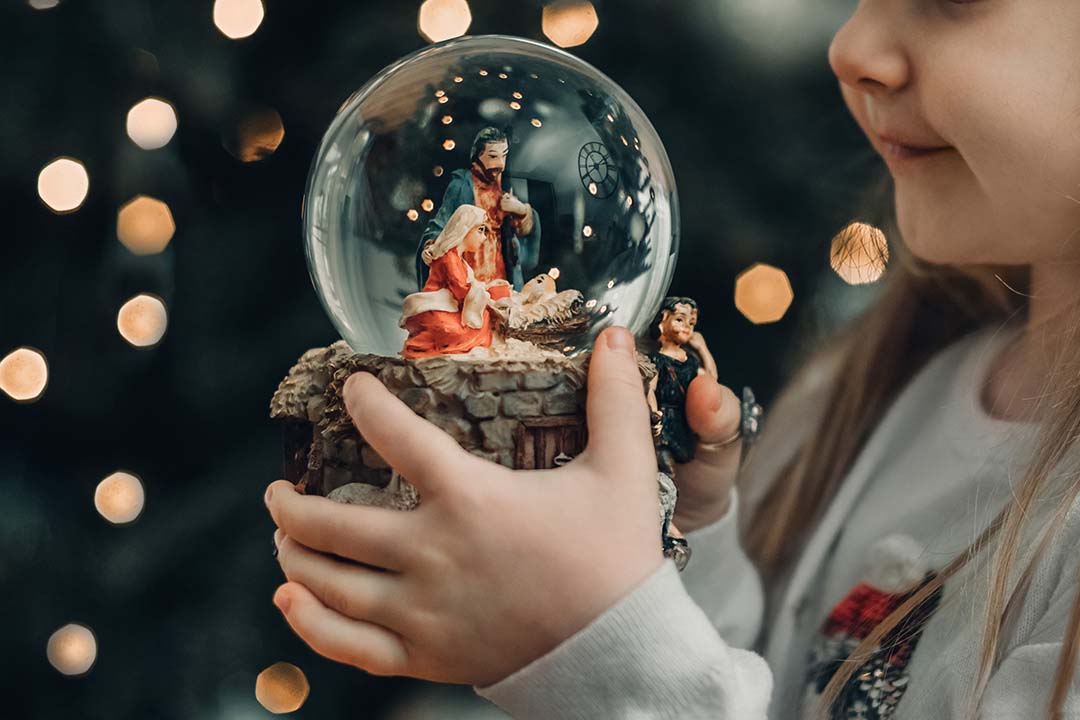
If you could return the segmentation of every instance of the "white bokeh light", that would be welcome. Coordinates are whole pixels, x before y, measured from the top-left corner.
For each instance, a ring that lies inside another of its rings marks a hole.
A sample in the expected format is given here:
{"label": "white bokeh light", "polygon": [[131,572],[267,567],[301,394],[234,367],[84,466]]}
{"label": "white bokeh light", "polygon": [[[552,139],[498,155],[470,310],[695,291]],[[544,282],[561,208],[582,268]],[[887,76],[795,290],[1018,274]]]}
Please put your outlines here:
{"label": "white bokeh light", "polygon": [[95,507],[101,516],[111,523],[120,525],[132,522],[141,514],[145,503],[145,492],[142,482],[137,476],[127,472],[117,471],[104,478],[96,487],[94,497]]}
{"label": "white bokeh light", "polygon": [[46,650],[48,660],[55,669],[64,675],[77,676],[87,673],[93,665],[97,656],[97,643],[94,634],[87,626],[76,623],[69,623],[56,630],[49,638]]}
{"label": "white bokeh light", "polygon": [[141,348],[151,347],[160,342],[167,329],[167,313],[163,301],[157,297],[146,293],[133,296],[120,308],[117,318],[117,325],[120,335],[133,346]]}
{"label": "white bokeh light", "polygon": [[231,39],[240,39],[248,37],[255,33],[265,18],[265,10],[262,0],[215,0],[213,11],[213,20],[216,27],[227,37]]}
{"label": "white bokeh light", "polygon": [[171,140],[177,129],[177,118],[175,110],[171,103],[160,98],[148,97],[135,104],[128,112],[126,120],[126,130],[130,139],[142,149],[151,150],[163,147]]}
{"label": "white bokeh light", "polygon": [[39,173],[37,185],[39,197],[53,211],[59,213],[68,213],[77,210],[84,202],[89,190],[89,176],[83,164],[74,158],[59,157],[47,164]]}

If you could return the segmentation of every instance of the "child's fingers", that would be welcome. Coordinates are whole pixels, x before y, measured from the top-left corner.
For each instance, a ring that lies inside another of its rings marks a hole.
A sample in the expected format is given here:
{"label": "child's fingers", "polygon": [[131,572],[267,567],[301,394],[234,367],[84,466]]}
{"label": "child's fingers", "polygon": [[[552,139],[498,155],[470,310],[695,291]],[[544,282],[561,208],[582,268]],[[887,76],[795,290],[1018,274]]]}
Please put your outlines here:
{"label": "child's fingers", "polygon": [[393,675],[406,673],[408,663],[408,653],[401,638],[387,629],[372,623],[350,619],[327,607],[301,583],[289,582],[279,587],[274,596],[274,602],[284,614],[287,621],[296,634],[316,652],[330,659],[357,667],[376,675]]}
{"label": "child's fingers", "polygon": [[655,456],[650,430],[648,406],[635,352],[634,338],[625,328],[615,327],[604,331],[597,340],[590,360],[587,398],[588,456],[601,467],[619,476],[625,473],[639,472],[642,467],[655,466]]}
{"label": "child's fingers", "polygon": [[437,492],[436,482],[448,475],[447,470],[451,468],[460,469],[475,459],[462,449],[453,438],[416,414],[383,386],[380,381],[368,373],[361,372],[354,374],[347,379],[342,392],[347,409],[358,431],[377,453],[410,482],[422,491]]}
{"label": "child's fingers", "polygon": [[686,417],[691,429],[697,434],[702,442],[711,443],[723,441],[731,437],[738,429],[741,418],[741,409],[739,400],[729,388],[718,383],[709,375],[699,375],[691,383],[688,389],[685,408]]}
{"label": "child's fingers", "polygon": [[307,547],[381,568],[400,570],[408,561],[403,556],[401,539],[413,537],[416,531],[413,514],[389,509],[340,503],[318,496],[299,494],[287,481],[277,481],[268,488],[267,504],[274,521],[283,532]]}
{"label": "child's fingers", "polygon": [[286,535],[279,528],[274,537],[278,550],[277,559],[288,580],[302,584],[326,606],[350,618],[372,622],[384,627],[396,628],[401,591],[401,579],[399,575],[340,560],[312,550]]}

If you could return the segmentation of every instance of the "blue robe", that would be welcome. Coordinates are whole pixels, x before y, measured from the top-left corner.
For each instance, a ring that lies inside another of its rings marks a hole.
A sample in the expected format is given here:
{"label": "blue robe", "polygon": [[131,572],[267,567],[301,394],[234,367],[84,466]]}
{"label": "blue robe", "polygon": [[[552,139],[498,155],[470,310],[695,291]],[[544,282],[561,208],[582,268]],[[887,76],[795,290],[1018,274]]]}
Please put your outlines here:
{"label": "blue robe", "polygon": [[[429,269],[422,259],[422,252],[427,242],[437,238],[454,211],[463,204],[475,204],[472,174],[469,169],[458,169],[453,172],[438,211],[427,224],[422,234],[416,253],[417,289],[422,289],[427,279]],[[524,273],[534,270],[539,261],[539,252],[541,232],[539,217],[534,208],[532,212],[533,227],[529,234],[521,238],[514,235],[503,238],[502,255],[509,281],[515,290],[521,291],[524,283]],[[508,260],[516,255],[516,262],[512,264]],[[513,244],[517,244],[517,253],[514,252]]]}

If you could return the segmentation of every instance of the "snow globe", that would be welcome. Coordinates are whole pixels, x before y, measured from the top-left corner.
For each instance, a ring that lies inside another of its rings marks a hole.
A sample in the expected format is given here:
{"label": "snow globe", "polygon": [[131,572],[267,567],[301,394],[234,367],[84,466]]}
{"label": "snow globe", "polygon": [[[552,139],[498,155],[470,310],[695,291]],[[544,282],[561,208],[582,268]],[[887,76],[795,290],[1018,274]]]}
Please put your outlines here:
{"label": "snow globe", "polygon": [[[572,460],[585,445],[584,398],[586,370],[592,342],[605,327],[622,324],[638,335],[649,328],[666,294],[678,252],[678,202],[671,166],[660,139],[644,113],[620,87],[586,62],[554,47],[512,36],[464,37],[427,47],[388,66],[352,95],[336,113],[313,160],[303,207],[304,242],[313,285],[342,340],[304,353],[274,394],[270,413],[285,423],[286,476],[305,490],[337,500],[409,509],[420,501],[414,488],[379,457],[356,432],[341,401],[341,387],[352,372],[370,371],[414,411],[449,434],[466,450],[515,469],[551,468]],[[661,481],[661,519],[666,531],[674,503],[674,485]],[[655,371],[647,356],[639,356],[645,388]]]}

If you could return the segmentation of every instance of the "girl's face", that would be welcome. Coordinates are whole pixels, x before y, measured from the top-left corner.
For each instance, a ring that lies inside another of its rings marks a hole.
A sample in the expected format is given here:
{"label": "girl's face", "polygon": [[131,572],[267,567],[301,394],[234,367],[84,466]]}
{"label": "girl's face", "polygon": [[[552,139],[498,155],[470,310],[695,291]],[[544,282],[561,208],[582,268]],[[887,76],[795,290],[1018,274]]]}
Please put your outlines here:
{"label": "girl's face", "polygon": [[855,13],[834,37],[829,56],[849,109],[892,172],[899,225],[906,243],[915,255],[935,263],[1017,265],[1051,261],[1080,260],[1080,0],[861,0]]}

